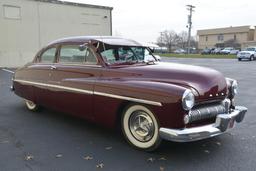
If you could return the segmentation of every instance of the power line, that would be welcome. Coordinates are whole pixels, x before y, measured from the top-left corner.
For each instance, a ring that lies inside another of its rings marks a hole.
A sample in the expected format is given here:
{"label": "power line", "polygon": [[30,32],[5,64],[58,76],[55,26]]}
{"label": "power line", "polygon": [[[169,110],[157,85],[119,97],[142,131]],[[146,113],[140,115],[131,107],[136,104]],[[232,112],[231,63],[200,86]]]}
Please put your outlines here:
{"label": "power line", "polygon": [[189,11],[188,20],[188,27],[187,25],[188,29],[188,44],[187,53],[189,54],[190,53],[191,35],[192,21],[192,14],[194,11],[195,6],[191,5],[185,5],[189,8],[186,9]]}

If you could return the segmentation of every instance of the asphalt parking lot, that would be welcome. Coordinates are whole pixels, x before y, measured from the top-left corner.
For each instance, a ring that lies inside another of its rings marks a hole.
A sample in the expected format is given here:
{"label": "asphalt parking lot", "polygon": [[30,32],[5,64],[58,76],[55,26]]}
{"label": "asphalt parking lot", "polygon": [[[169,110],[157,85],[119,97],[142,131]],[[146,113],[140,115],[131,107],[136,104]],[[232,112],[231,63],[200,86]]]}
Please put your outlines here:
{"label": "asphalt parking lot", "polygon": [[85,170],[89,171],[94,170],[119,171],[141,171],[145,170],[149,171],[186,170],[228,170],[232,171],[241,170],[256,170],[256,107],[255,103],[256,87],[256,61],[249,62],[245,61],[240,62],[230,59],[173,59],[163,58],[163,61],[190,64],[210,67],[219,70],[227,77],[237,79],[239,86],[239,94],[236,99],[236,104],[248,107],[247,115],[242,123],[229,132],[223,135],[209,139],[190,143],[182,143],[164,142],[158,151],[151,153],[135,150],[129,146],[117,131],[109,130],[103,128],[89,123],[83,120],[68,116],[58,112],[45,109],[37,113],[30,112],[25,107],[23,100],[9,91],[12,73],[0,70],[0,170],[8,171],[11,170],[47,170],[76,171]]}

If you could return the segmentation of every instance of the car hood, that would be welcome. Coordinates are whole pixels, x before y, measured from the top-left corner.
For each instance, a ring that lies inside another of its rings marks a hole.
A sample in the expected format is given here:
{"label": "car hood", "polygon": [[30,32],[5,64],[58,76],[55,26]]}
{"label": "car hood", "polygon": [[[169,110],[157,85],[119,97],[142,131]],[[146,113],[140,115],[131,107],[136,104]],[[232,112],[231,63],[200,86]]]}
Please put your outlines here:
{"label": "car hood", "polygon": [[128,70],[132,72],[137,75],[140,74],[139,78],[142,77],[151,81],[162,82],[179,85],[188,88],[192,88],[197,91],[197,95],[198,100],[213,99],[224,99],[226,95],[227,90],[227,86],[225,78],[221,73],[213,69],[202,67],[189,65],[169,63],[164,63],[160,62],[160,63],[153,65],[139,66],[122,68],[125,70]]}

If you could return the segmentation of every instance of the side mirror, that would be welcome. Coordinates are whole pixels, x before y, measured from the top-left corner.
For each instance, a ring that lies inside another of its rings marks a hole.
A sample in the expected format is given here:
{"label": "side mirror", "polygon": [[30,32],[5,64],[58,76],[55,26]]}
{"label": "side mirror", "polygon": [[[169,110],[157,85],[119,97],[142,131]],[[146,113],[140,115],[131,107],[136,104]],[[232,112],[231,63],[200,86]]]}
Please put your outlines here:
{"label": "side mirror", "polygon": [[80,51],[84,51],[86,48],[85,44],[81,45],[80,44],[79,49]]}

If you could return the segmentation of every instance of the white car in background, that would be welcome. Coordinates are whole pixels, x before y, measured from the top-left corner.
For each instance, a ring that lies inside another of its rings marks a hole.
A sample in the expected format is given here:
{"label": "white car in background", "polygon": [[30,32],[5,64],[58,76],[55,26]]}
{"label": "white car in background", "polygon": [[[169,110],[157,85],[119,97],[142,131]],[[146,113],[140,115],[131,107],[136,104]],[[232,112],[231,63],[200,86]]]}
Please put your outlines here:
{"label": "white car in background", "polygon": [[243,59],[247,59],[251,61],[255,60],[256,56],[256,47],[249,47],[244,50],[239,52],[237,55],[238,60],[241,61]]}
{"label": "white car in background", "polygon": [[176,54],[183,54],[187,52],[183,49],[177,49],[173,52]]}
{"label": "white car in background", "polygon": [[237,49],[233,49],[235,50],[231,50],[229,54],[232,55],[236,55],[241,51]]}
{"label": "white car in background", "polygon": [[220,54],[226,54],[224,55],[230,54],[231,51],[236,49],[232,48],[234,47],[227,47],[220,51]]}

